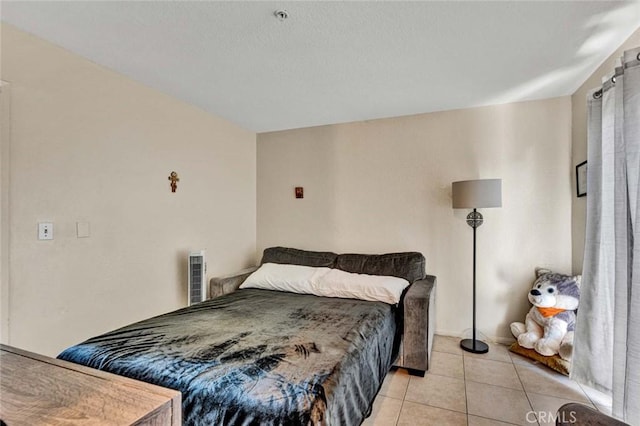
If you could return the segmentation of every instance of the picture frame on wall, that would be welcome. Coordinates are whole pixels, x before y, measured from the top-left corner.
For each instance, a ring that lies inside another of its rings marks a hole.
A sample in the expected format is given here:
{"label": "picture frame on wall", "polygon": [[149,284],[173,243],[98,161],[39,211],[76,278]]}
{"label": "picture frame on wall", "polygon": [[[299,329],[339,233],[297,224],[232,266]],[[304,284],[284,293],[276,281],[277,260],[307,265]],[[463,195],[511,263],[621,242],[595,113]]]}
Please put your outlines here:
{"label": "picture frame on wall", "polygon": [[583,197],[587,195],[587,161],[584,161],[576,166],[576,181],[577,197]]}

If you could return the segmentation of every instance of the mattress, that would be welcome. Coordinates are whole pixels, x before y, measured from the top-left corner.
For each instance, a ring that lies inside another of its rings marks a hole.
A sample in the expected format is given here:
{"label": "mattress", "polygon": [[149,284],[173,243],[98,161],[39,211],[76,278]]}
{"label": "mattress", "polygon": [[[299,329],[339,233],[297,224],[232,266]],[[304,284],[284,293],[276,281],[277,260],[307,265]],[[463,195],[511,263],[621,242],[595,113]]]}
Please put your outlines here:
{"label": "mattress", "polygon": [[279,425],[284,424],[307,425],[360,425],[369,412],[373,400],[391,364],[396,330],[397,308],[381,302],[341,299],[255,289],[243,289],[221,297],[133,324],[93,338],[63,351],[58,358],[176,390],[182,392],[184,425]]}

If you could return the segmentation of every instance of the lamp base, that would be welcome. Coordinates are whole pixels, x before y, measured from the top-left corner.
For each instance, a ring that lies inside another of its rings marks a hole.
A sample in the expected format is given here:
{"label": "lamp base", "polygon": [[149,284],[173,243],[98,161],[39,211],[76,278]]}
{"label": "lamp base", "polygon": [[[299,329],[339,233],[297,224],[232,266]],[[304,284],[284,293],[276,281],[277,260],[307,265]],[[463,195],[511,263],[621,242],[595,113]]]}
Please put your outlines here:
{"label": "lamp base", "polygon": [[479,340],[468,339],[464,339],[460,341],[460,347],[464,350],[472,353],[483,354],[488,352],[489,348],[487,344]]}

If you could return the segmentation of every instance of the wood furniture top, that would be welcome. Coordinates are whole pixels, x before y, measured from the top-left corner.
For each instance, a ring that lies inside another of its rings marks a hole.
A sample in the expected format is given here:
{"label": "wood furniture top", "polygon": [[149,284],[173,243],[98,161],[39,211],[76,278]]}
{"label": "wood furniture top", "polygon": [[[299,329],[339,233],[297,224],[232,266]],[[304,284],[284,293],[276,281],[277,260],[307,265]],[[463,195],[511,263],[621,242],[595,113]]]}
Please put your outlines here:
{"label": "wood furniture top", "polygon": [[153,385],[68,362],[47,357],[0,344],[0,419],[9,426],[30,425],[166,425],[177,426],[181,424],[181,392]]}

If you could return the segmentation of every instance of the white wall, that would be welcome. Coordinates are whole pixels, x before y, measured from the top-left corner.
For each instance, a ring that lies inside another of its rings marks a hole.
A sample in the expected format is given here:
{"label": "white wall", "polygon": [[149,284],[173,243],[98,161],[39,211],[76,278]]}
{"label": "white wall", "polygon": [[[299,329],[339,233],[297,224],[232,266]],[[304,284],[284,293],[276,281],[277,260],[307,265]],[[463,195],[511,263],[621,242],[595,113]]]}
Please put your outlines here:
{"label": "white wall", "polygon": [[[575,166],[587,159],[587,95],[590,90],[601,86],[602,78],[612,74],[617,61],[624,51],[633,48],[640,46],[640,27],[614,52],[604,61],[601,65],[582,85],[571,97],[572,107],[572,160],[573,166],[572,185],[575,192]],[[574,194],[572,205],[572,243],[573,257],[572,266],[574,273],[581,274],[583,262],[586,219],[586,197],[578,197]]]}
{"label": "white wall", "polygon": [[[65,347],[102,332],[186,305],[186,255],[190,250],[205,248],[208,256],[209,276],[237,270],[255,262],[256,214],[256,135],[224,120],[137,83],[3,23],[2,28],[2,78],[12,84],[10,271],[10,344],[53,356]],[[54,222],[54,241],[37,241],[36,230],[38,221]],[[90,221],[90,238],[76,238],[76,221]],[[175,169],[180,177],[177,193],[171,193],[167,177]]]}
{"label": "white wall", "polygon": [[[522,320],[529,306],[526,296],[537,266],[546,266],[564,272],[571,272],[571,200],[573,195],[570,176],[571,106],[569,96],[554,99],[269,133],[258,134],[257,243],[259,251],[272,244],[310,249],[373,253],[412,250],[420,251],[426,256],[428,273],[438,276],[436,332],[457,336],[471,326],[471,292],[472,232],[465,222],[467,211],[451,209],[451,181],[480,178],[503,178],[503,208],[482,210],[486,222],[478,230],[478,330],[491,337],[510,338],[509,322]],[[294,186],[304,186],[305,199],[294,199]]]}

